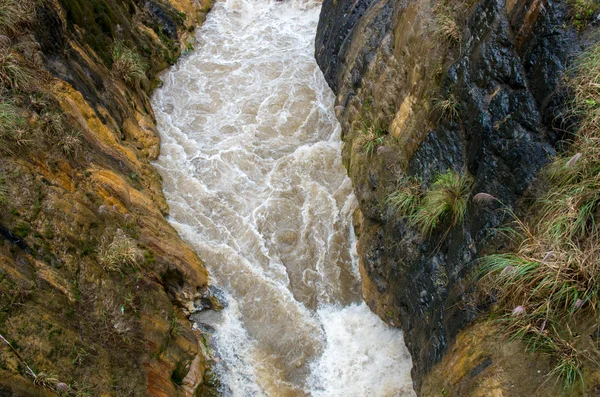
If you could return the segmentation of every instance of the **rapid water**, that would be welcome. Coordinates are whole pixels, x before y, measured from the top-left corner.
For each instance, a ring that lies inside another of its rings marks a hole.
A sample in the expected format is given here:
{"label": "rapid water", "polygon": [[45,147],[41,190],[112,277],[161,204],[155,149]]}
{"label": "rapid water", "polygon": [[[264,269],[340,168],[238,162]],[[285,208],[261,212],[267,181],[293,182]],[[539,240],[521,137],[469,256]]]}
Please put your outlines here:
{"label": "rapid water", "polygon": [[161,156],[155,164],[164,178],[164,190],[170,206],[170,221],[208,264],[213,283],[225,291],[227,306],[221,313],[208,313],[201,319],[216,329],[215,341],[220,359],[216,366],[226,396],[414,396],[410,375],[411,361],[399,330],[388,327],[362,303],[353,232],[350,221],[355,205],[351,184],[340,161],[340,129],[333,112],[334,98],[313,58],[314,40],[320,4],[296,1],[230,0],[218,1],[205,24],[196,32],[197,48],[163,76],[165,85],[152,97],[162,141]]}

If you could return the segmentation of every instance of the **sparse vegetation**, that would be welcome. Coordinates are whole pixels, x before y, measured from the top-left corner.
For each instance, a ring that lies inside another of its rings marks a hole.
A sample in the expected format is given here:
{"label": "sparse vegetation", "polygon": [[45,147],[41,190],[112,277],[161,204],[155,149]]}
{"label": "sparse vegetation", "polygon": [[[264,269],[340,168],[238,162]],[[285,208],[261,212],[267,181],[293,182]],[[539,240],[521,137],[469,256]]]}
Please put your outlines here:
{"label": "sparse vegetation", "polygon": [[136,242],[125,235],[121,229],[117,229],[114,235],[110,236],[106,233],[102,240],[98,253],[98,260],[106,270],[111,271],[123,272],[127,267],[140,269],[140,264],[143,260],[143,251],[137,247]]}
{"label": "sparse vegetation", "polygon": [[575,93],[573,111],[581,120],[579,131],[571,146],[571,152],[557,157],[545,172],[551,188],[536,204],[535,217],[527,223],[516,218],[516,225],[508,231],[516,238],[517,250],[513,253],[491,255],[484,258],[481,271],[482,286],[493,294],[505,312],[504,320],[511,335],[526,341],[531,349],[549,354],[555,359],[556,365],[551,374],[563,378],[565,390],[569,390],[582,380],[583,367],[587,364],[598,366],[599,354],[589,348],[588,332],[578,332],[572,330],[584,326],[586,319],[596,318],[600,303],[600,233],[597,225],[600,207],[600,151],[599,147],[600,107],[600,45],[596,44],[576,62],[575,77],[569,82]]}
{"label": "sparse vegetation", "polygon": [[436,178],[431,187],[425,194],[418,207],[412,221],[421,231],[425,235],[430,234],[441,225],[448,224],[450,228],[463,221],[466,211],[469,197],[473,181],[473,178],[467,173],[461,174],[450,170],[441,174]]}
{"label": "sparse vegetation", "polygon": [[11,34],[15,32],[20,23],[28,19],[31,15],[27,13],[29,4],[30,2],[26,0],[25,1],[11,0],[0,0],[0,32],[3,34]]}
{"label": "sparse vegetation", "polygon": [[57,145],[64,154],[68,155],[73,155],[77,151],[81,144],[81,133],[77,130],[70,130],[63,134],[60,138],[57,143]]}
{"label": "sparse vegetation", "polygon": [[113,46],[112,51],[112,70],[114,75],[127,83],[132,84],[146,79],[146,71],[148,67],[146,62],[136,51],[129,48],[121,41],[116,41]]}
{"label": "sparse vegetation", "polygon": [[0,205],[6,205],[8,201],[8,196],[9,194],[8,187],[2,174],[0,172]]}

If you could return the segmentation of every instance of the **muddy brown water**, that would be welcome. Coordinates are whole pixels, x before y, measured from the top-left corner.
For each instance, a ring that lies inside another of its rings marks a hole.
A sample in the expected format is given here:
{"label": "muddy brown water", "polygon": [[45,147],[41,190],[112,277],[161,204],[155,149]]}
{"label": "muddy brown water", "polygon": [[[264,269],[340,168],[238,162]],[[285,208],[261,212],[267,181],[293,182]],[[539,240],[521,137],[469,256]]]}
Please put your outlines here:
{"label": "muddy brown water", "polygon": [[298,1],[228,0],[218,1],[205,24],[196,32],[195,50],[162,76],[165,83],[152,97],[162,141],[160,158],[155,164],[164,179],[164,190],[170,206],[170,221],[207,264],[213,283],[224,291],[228,307],[217,315],[207,316],[206,321],[216,329],[215,338],[219,359],[216,369],[223,383],[223,395],[236,396],[414,396],[410,375],[411,361],[399,330],[389,327],[367,309],[361,298],[351,214],[357,204],[340,158],[340,129],[333,112],[334,98],[313,58],[314,40],[320,3]]}

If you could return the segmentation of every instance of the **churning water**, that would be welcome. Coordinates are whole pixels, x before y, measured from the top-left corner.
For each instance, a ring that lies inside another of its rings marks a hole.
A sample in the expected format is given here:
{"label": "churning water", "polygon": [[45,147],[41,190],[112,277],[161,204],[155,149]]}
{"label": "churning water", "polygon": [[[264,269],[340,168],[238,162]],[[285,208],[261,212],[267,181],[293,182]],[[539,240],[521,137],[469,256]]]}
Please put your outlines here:
{"label": "churning water", "polygon": [[340,129],[333,112],[333,96],[313,58],[314,40],[320,4],[303,1],[229,0],[218,2],[204,25],[196,32],[196,50],[163,76],[165,83],[152,98],[162,139],[161,156],[155,164],[164,178],[164,190],[170,206],[170,221],[207,263],[213,282],[225,291],[228,305],[222,313],[207,315],[205,321],[216,329],[215,339],[220,359],[216,367],[226,396],[413,396],[410,374],[411,362],[400,332],[387,326],[362,303],[350,218],[355,205],[351,184],[340,161]]}

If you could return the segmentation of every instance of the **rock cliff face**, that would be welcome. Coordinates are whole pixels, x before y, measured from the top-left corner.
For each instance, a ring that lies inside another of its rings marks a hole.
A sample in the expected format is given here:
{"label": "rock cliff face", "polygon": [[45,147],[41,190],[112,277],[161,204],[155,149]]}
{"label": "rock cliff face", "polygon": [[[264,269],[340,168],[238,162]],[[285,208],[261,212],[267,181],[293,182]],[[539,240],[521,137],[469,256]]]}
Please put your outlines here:
{"label": "rock cliff face", "polygon": [[[211,0],[67,0],[25,1],[4,1],[0,7],[0,79],[2,94],[0,133],[0,333],[11,346],[0,340],[0,396],[46,395],[141,396],[195,395],[203,379],[205,364],[201,334],[191,328],[187,316],[193,311],[210,305],[205,266],[165,220],[168,209],[162,193],[160,177],[148,162],[157,158],[160,144],[148,95],[157,82],[156,74],[175,61],[183,49],[190,48],[192,32],[211,7]],[[119,42],[128,49],[121,62],[136,62],[146,77],[130,78],[136,70],[118,69],[115,48]]]}
{"label": "rock cliff face", "polygon": [[[406,342],[413,358],[415,388],[419,391],[424,377],[446,352],[458,333],[477,317],[478,309],[470,276],[479,256],[503,248],[492,230],[504,221],[505,211],[495,211],[499,206],[469,201],[464,221],[438,228],[429,235],[421,232],[396,211],[387,198],[409,177],[416,178],[426,190],[438,176],[449,170],[472,175],[474,181],[470,196],[483,192],[493,195],[508,207],[517,209],[535,189],[536,175],[555,153],[557,143],[569,126],[561,111],[568,93],[561,89],[561,79],[582,35],[573,27],[567,4],[560,1],[514,0],[452,1],[357,0],[352,2],[324,0],[317,34],[315,56],[329,84],[336,93],[336,113],[342,125],[343,160],[353,183],[360,207],[355,219],[365,302],[384,320],[403,329]],[[545,379],[532,373],[533,383],[539,385]]]}

